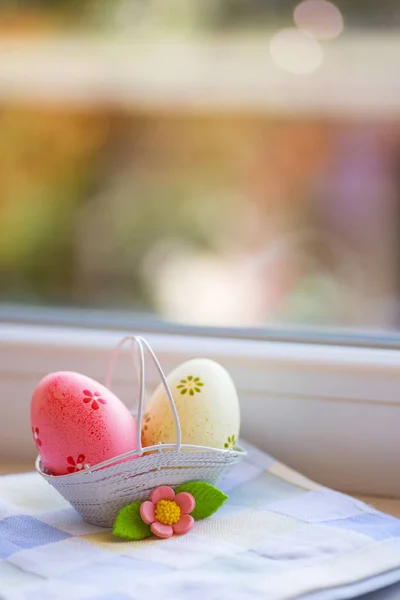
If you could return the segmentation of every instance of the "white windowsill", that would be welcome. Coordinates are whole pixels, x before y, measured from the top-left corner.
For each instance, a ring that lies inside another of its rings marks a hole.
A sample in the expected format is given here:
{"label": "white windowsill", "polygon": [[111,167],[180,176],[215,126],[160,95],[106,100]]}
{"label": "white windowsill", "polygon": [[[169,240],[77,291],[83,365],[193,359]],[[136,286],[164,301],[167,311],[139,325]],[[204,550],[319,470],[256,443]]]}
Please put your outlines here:
{"label": "white windowsill", "polygon": [[[166,372],[190,357],[207,356],[220,362],[229,370],[237,385],[241,401],[242,421],[242,436],[306,475],[322,483],[348,492],[391,496],[400,494],[400,483],[395,469],[400,453],[399,419],[400,397],[400,351],[391,350],[210,338],[201,338],[163,334],[143,335],[150,342]],[[30,434],[29,405],[32,392],[39,379],[47,373],[56,370],[76,370],[103,382],[111,350],[126,332],[104,331],[9,324],[0,327],[0,402],[1,418],[0,455],[2,459],[33,460],[35,453]],[[133,403],[136,391],[132,366],[126,351],[116,368],[113,389],[128,405]],[[149,363],[147,384],[150,391],[159,383],[156,374]]]}

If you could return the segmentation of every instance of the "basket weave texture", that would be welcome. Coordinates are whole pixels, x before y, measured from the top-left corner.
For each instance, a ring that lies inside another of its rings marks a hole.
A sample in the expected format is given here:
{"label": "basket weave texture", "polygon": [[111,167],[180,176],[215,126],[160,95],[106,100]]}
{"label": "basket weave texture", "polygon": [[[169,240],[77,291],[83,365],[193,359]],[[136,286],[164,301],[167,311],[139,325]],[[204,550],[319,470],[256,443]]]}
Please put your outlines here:
{"label": "basket weave texture", "polygon": [[[81,515],[86,522],[99,526],[111,527],[119,511],[129,503],[147,499],[154,488],[161,485],[177,486],[187,481],[203,481],[214,485],[227,475],[233,466],[243,459],[246,453],[240,446],[229,450],[182,444],[179,418],[168,383],[156,356],[144,338],[137,336],[128,336],[121,341],[114,352],[106,380],[106,387],[110,387],[111,374],[118,352],[128,340],[139,350],[139,374],[140,386],[137,435],[137,449],[94,466],[86,465],[84,470],[69,475],[53,476],[46,473],[39,456],[36,462],[36,468],[40,475],[60,493]],[[164,444],[143,448],[140,435],[145,401],[145,371],[144,348],[148,351],[156,366],[168,396],[174,417],[177,436],[176,444]],[[129,460],[138,454],[139,458]],[[133,354],[135,366],[138,366]]]}

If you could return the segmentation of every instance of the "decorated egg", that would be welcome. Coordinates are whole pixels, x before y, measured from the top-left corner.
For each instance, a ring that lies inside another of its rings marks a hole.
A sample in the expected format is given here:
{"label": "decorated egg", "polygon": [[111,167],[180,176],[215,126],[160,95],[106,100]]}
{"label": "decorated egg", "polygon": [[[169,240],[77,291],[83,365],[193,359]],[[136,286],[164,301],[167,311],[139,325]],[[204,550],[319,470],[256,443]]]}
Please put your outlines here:
{"label": "decorated egg", "polygon": [[[184,363],[170,373],[167,379],[177,411],[180,423],[182,435],[182,443],[225,449],[233,449],[238,441],[240,422],[240,415],[238,395],[234,383],[227,371],[220,364],[208,359],[194,359]],[[150,399],[142,422],[142,441],[143,447],[150,446],[160,443],[176,443],[176,431],[172,410],[164,387],[161,383]]]}
{"label": "decorated egg", "polygon": [[74,372],[57,372],[48,375],[41,380],[34,391],[31,404],[31,423],[33,436],[44,467],[53,475],[62,475],[77,472],[83,469],[85,465],[94,465],[136,448],[136,422],[124,404],[109,390],[91,378]]}

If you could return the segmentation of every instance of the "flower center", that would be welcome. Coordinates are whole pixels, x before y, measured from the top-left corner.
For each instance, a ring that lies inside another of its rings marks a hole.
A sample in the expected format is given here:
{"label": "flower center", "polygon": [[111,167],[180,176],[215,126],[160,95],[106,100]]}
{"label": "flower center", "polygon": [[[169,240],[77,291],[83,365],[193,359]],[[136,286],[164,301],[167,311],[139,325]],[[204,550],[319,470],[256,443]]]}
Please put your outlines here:
{"label": "flower center", "polygon": [[175,501],[171,500],[161,500],[156,504],[155,515],[156,520],[163,524],[167,525],[171,525],[175,524],[180,520],[181,514],[181,509]]}

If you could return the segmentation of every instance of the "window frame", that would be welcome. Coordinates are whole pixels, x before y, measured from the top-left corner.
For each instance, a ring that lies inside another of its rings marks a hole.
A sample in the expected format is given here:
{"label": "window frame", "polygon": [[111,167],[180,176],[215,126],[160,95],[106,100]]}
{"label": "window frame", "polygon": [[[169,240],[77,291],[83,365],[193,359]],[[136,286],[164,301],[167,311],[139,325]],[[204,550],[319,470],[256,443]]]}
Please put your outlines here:
{"label": "window frame", "polygon": [[310,324],[300,325],[277,323],[270,323],[256,327],[238,327],[195,325],[185,323],[171,322],[158,318],[155,314],[117,309],[75,308],[63,306],[34,306],[0,303],[0,323],[80,328],[93,330],[116,331],[127,330],[150,334],[176,335],[198,338],[206,337],[255,341],[314,344],[326,346],[341,346],[400,350],[400,331],[366,328],[365,329],[325,325],[317,326]]}

